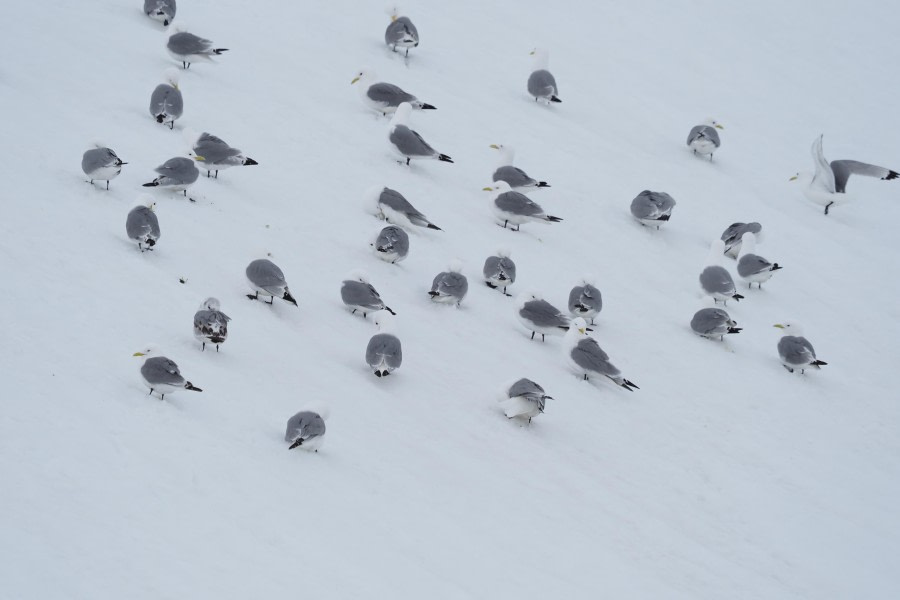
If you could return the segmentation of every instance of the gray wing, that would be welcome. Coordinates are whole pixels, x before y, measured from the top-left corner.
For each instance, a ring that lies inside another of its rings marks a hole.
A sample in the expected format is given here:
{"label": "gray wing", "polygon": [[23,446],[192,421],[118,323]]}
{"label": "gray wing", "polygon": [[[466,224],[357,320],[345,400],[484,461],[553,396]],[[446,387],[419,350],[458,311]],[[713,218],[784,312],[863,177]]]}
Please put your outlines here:
{"label": "gray wing", "polygon": [[737,222],[729,226],[722,234],[721,239],[726,243],[726,252],[730,246],[740,241],[744,233],[749,232],[754,233],[754,235],[758,235],[762,229],[761,224],[757,222],[745,223]]}
{"label": "gray wing", "polygon": [[579,312],[586,312],[590,310],[601,310],[602,306],[602,296],[600,290],[590,284],[586,284],[582,286],[575,286],[570,292],[568,305],[570,312],[576,313]]}
{"label": "gray wing", "polygon": [[724,310],[716,308],[705,308],[696,312],[690,323],[692,330],[701,335],[722,334],[726,332],[731,321],[729,316]]}
{"label": "gray wing", "polygon": [[525,303],[519,312],[522,317],[540,327],[559,327],[568,328],[569,324],[569,320],[560,311],[547,301],[543,300],[532,300]]}
{"label": "gray wing", "polygon": [[128,214],[126,222],[126,231],[129,238],[137,240],[142,240],[149,235],[155,238],[159,238],[160,234],[158,219],[155,213],[145,206],[138,206],[131,210]]}
{"label": "gray wing", "polygon": [[501,257],[500,261],[500,265],[501,269],[506,275],[510,282],[511,283],[515,282],[516,276],[516,266],[514,262],[511,258],[507,257]]}
{"label": "gray wing", "polygon": [[400,340],[392,334],[380,333],[373,336],[368,343],[366,351],[366,362],[372,367],[376,367],[384,363],[390,368],[398,368],[402,362],[402,350]]}
{"label": "gray wing", "polygon": [[639,219],[654,220],[666,220],[670,214],[675,204],[674,200],[669,194],[662,192],[653,192],[648,190],[644,190],[634,199],[631,205],[631,211],[634,216]]}
{"label": "gray wing", "polygon": [[183,386],[185,382],[184,378],[180,373],[179,369],[176,363],[165,357],[154,357],[146,360],[140,369],[141,373],[148,383],[152,385],[161,384],[166,384],[176,386]]}
{"label": "gray wing", "polygon": [[900,174],[890,169],[852,160],[838,160],[830,162],[830,166],[834,176],[835,190],[838,193],[845,193],[846,185],[850,175],[855,174],[878,178],[884,180],[892,180],[900,177]]}
{"label": "gray wing", "polygon": [[276,265],[268,259],[258,259],[251,262],[246,269],[246,275],[249,281],[259,288],[280,295],[283,289],[286,285],[286,281],[282,270]]}
{"label": "gray wing", "polygon": [[773,265],[768,261],[762,257],[754,254],[746,254],[739,259],[737,266],[737,271],[740,276],[745,278],[762,272],[771,270]]}
{"label": "gray wing", "polygon": [[442,272],[434,278],[431,291],[439,292],[440,294],[452,296],[460,300],[464,298],[467,292],[468,286],[467,278],[462,274],[454,272]]}
{"label": "gray wing", "polygon": [[293,442],[299,439],[307,440],[324,435],[326,429],[324,421],[321,416],[314,412],[310,411],[301,411],[290,418],[287,423],[285,438],[285,442]]}
{"label": "gray wing", "polygon": [[176,15],[176,0],[144,0],[144,12],[148,15],[154,13],[167,16],[171,20]]}
{"label": "gray wing", "polygon": [[415,156],[423,156],[430,157],[438,154],[417,132],[404,125],[395,125],[389,136],[389,140],[397,147],[401,154],[412,157]]}
{"label": "gray wing", "polygon": [[517,192],[511,191],[498,195],[494,202],[497,207],[501,210],[508,213],[517,215],[535,217],[539,218],[545,216],[544,210],[536,203],[523,194]]}
{"label": "gray wing", "polygon": [[510,165],[497,168],[493,175],[493,181],[505,181],[513,188],[518,187],[535,186],[538,182],[534,179],[530,177],[522,170]]}
{"label": "gray wing", "polygon": [[341,296],[344,303],[353,306],[358,306],[375,309],[381,309],[385,306],[378,293],[370,284],[366,284],[358,281],[348,280],[344,280],[341,290]]}
{"label": "gray wing", "polygon": [[168,84],[160,84],[154,90],[151,96],[149,112],[155,117],[159,115],[165,115],[177,118],[181,116],[183,112],[183,98],[181,92],[174,87]]}
{"label": "gray wing", "polygon": [[212,48],[213,42],[190,33],[186,32],[180,32],[171,35],[167,43],[167,48],[174,53],[179,55],[208,54],[212,52]]}
{"label": "gray wing", "polygon": [[539,97],[548,97],[558,95],[557,85],[554,77],[549,71],[541,69],[531,73],[527,83],[527,89],[532,96]]}
{"label": "gray wing", "polygon": [[686,144],[689,145],[700,139],[707,139],[713,143],[717,149],[720,145],[720,139],[718,133],[714,127],[706,125],[699,125],[692,128],[689,133]]}
{"label": "gray wing", "polygon": [[167,178],[171,183],[180,184],[189,184],[195,182],[199,176],[199,171],[191,158],[177,157],[168,160],[162,165],[154,170],[163,177]]}
{"label": "gray wing", "polygon": [[216,164],[241,154],[239,149],[231,147],[221,139],[208,133],[203,133],[194,145],[193,150],[196,154],[203,157],[202,162],[206,164]]}
{"label": "gray wing", "polygon": [[204,309],[196,312],[194,316],[194,326],[195,332],[210,338],[216,338],[220,341],[224,341],[227,336],[227,324],[231,319],[226,315],[220,311],[208,310]]}
{"label": "gray wing", "polygon": [[519,396],[530,396],[534,395],[543,396],[545,393],[544,389],[538,384],[526,378],[522,378],[515,382],[508,390],[507,395],[511,398]]}
{"label": "gray wing", "polygon": [[89,174],[101,168],[115,164],[119,159],[113,150],[109,148],[94,148],[86,151],[83,156],[82,163],[82,168],[85,174]]}
{"label": "gray wing", "polygon": [[575,347],[571,350],[571,357],[575,364],[586,370],[593,371],[614,379],[621,376],[620,371],[613,365],[609,361],[608,355],[602,350],[594,338],[586,337],[579,341]]}
{"label": "gray wing", "polygon": [[376,250],[383,252],[396,252],[402,256],[408,255],[409,245],[409,238],[405,231],[398,227],[394,226],[389,226],[382,229],[375,243]]}
{"label": "gray wing", "polygon": [[385,41],[387,45],[392,45],[402,43],[410,43],[417,44],[419,39],[417,30],[408,17],[399,17],[388,25],[385,32]]}
{"label": "gray wing", "polygon": [[709,266],[702,271],[699,277],[700,283],[703,289],[709,293],[717,293],[727,295],[731,295],[735,294],[735,289],[733,279],[726,269],[720,266]]}
{"label": "gray wing", "polygon": [[366,94],[370,100],[384,104],[387,107],[397,107],[400,103],[405,102],[414,103],[418,98],[406,92],[397,86],[389,83],[376,83],[368,88]]}
{"label": "gray wing", "polygon": [[495,256],[489,256],[485,261],[483,268],[483,276],[487,279],[496,279],[503,271],[500,265],[501,257]]}
{"label": "gray wing", "polygon": [[783,336],[778,344],[778,351],[781,358],[784,362],[795,365],[806,365],[816,360],[815,353],[811,344],[804,337],[796,336]]}

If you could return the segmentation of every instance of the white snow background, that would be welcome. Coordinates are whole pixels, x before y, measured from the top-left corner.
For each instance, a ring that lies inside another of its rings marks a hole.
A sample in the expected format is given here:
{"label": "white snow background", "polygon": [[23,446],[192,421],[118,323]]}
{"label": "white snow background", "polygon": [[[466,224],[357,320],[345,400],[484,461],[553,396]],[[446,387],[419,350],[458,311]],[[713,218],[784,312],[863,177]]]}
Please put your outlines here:
{"label": "white snow background", "polygon": [[[180,74],[186,113],[172,132],[149,117],[149,95],[173,61],[164,50],[168,33],[140,13],[141,1],[20,2],[0,43],[4,154],[0,243],[3,400],[0,415],[0,597],[10,599],[329,598],[900,598],[900,469],[897,384],[899,183],[855,177],[848,187],[857,199],[825,216],[787,178],[812,164],[808,147],[823,132],[826,155],[899,168],[897,5],[890,2],[538,2],[534,0],[423,2],[402,6],[422,35],[407,64],[382,43],[388,18],[379,2],[258,2],[183,0],[174,22],[230,51]],[[512,294],[534,289],[560,307],[583,273],[595,274],[605,302],[593,334],[639,391],[581,382],[564,367],[559,337],[533,343],[513,315],[514,302],[480,283],[483,259],[506,246],[520,269]],[[694,311],[713,302],[701,296],[697,280],[710,242],[735,220],[763,223],[758,252],[785,268],[728,310],[745,330],[722,344],[699,338],[687,326]],[[155,252],[141,254],[124,233],[125,218],[158,164],[187,152],[181,132],[187,127],[216,134],[260,162],[195,184],[196,202],[156,192],[162,235]],[[439,109],[413,114],[412,126],[456,164],[429,162],[399,167],[386,142],[387,120],[364,109],[350,80],[364,64]],[[493,222],[486,191],[496,158],[492,142],[516,146],[518,166],[553,186],[531,196],[564,222],[504,231]],[[375,379],[363,361],[374,324],[344,310],[338,291],[345,274],[363,268],[394,311],[405,364],[387,380]],[[362,192],[376,183],[396,188],[445,231],[415,231],[409,258],[396,266],[377,261],[368,245],[383,224],[366,212]],[[148,398],[132,353],[154,341],[203,392]],[[529,428],[505,419],[495,399],[501,384],[526,375],[555,398]],[[827,367],[804,376],[788,374],[777,360],[775,322],[799,320]],[[300,307],[247,301],[244,267],[269,252],[283,270]],[[282,438],[286,418],[311,403],[331,407],[325,444],[318,454],[287,450]],[[206,296],[217,296],[233,322],[221,352],[201,352],[191,333],[192,314]],[[547,46],[563,104],[538,106],[524,92],[532,47]],[[129,163],[108,190],[84,183],[80,156],[98,138]],[[426,294],[432,278],[454,258],[463,259],[471,289],[461,308],[431,305]],[[669,192],[678,201],[671,222],[659,232],[633,222],[628,204],[643,188]],[[713,163],[692,156],[684,142],[689,129],[710,116],[726,125]]]}

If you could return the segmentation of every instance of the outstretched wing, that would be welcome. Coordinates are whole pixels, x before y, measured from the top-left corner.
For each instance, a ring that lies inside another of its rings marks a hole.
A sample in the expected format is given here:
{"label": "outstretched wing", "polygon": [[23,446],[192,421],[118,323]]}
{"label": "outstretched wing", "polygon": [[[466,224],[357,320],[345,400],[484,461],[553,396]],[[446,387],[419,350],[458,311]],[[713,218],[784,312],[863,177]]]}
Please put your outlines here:
{"label": "outstretched wing", "polygon": [[813,159],[815,166],[815,175],[811,184],[830,193],[836,193],[834,174],[828,161],[825,159],[822,146],[823,142],[823,135],[820,135],[814,142],[811,149]]}
{"label": "outstretched wing", "polygon": [[837,160],[831,162],[830,166],[834,176],[836,191],[839,193],[844,193],[848,179],[853,174],[875,177],[884,180],[891,180],[900,177],[900,174],[892,170],[874,165],[852,160]]}

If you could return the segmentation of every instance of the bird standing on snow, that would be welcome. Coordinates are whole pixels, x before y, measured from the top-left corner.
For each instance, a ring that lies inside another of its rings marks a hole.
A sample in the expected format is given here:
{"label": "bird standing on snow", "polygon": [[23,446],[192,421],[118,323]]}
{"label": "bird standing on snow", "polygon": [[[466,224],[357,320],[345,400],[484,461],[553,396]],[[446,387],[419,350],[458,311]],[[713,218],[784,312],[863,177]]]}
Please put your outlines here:
{"label": "bird standing on snow", "polygon": [[544,342],[546,334],[562,335],[564,331],[569,329],[569,319],[561,311],[545,300],[536,292],[521,294],[517,300],[516,316],[528,331],[532,332],[531,339],[533,340],[536,334],[540,333]]}
{"label": "bird standing on snow", "polygon": [[800,180],[803,185],[803,193],[810,201],[824,206],[824,214],[829,214],[830,207],[834,204],[849,199],[846,193],[846,185],[851,175],[855,174],[878,178],[884,180],[892,180],[900,177],[900,173],[886,168],[851,160],[837,160],[830,163],[825,159],[823,151],[823,134],[813,144],[811,149],[815,167],[815,175],[803,171],[792,177],[791,181]]}
{"label": "bird standing on snow", "polygon": [[148,250],[153,250],[156,242],[160,236],[160,229],[158,220],[154,210],[156,205],[148,194],[142,194],[140,200],[142,204],[132,209],[128,214],[126,221],[126,232],[129,238],[137,242],[141,252]]}
{"label": "bird standing on snow", "polygon": [[394,370],[400,367],[402,362],[402,348],[399,338],[389,332],[391,328],[389,319],[384,315],[379,315],[376,319],[380,332],[371,337],[366,349],[366,363],[374,370],[374,374],[378,377],[387,376]]}
{"label": "bird standing on snow", "polygon": [[731,319],[725,310],[718,308],[705,308],[696,312],[693,317],[690,324],[693,331],[699,335],[709,339],[718,336],[720,341],[724,340],[724,334],[737,334],[743,329],[736,327],[737,322]]}
{"label": "bird standing on snow", "polygon": [[167,49],[172,57],[183,64],[183,69],[188,69],[192,63],[200,60],[211,61],[211,56],[215,55],[219,55],[228,50],[225,48],[213,48],[213,42],[190,33],[184,31],[175,33],[169,37],[167,44]]}
{"label": "bird standing on snow", "polygon": [[448,155],[438,153],[423,139],[419,133],[411,129],[408,124],[412,108],[409,102],[402,102],[397,108],[390,122],[388,139],[395,151],[405,158],[405,164],[409,165],[411,159],[436,159],[440,161],[454,163]]}
{"label": "bird standing on snow", "polygon": [[367,276],[361,273],[356,272],[351,274],[349,279],[343,281],[341,289],[341,297],[344,304],[351,309],[352,314],[361,311],[365,319],[369,313],[386,310],[393,315],[397,314],[390,307],[386,306],[376,289],[369,282]]}
{"label": "bird standing on snow", "polygon": [[574,316],[586,319],[590,319],[592,326],[594,323],[594,318],[602,309],[602,296],[600,290],[588,281],[592,278],[586,277],[582,279],[582,284],[573,287],[569,294],[568,307],[570,313]]}
{"label": "bird standing on snow", "polygon": [[701,273],[699,277],[700,284],[705,294],[711,296],[716,304],[720,299],[725,304],[729,298],[738,301],[744,297],[736,292],[732,276],[724,267],[719,264],[723,253],[724,245],[723,240],[713,240],[707,260],[707,265]]}
{"label": "bird standing on snow", "polygon": [[218,299],[210,297],[201,304],[193,319],[193,329],[194,337],[203,344],[200,350],[204,351],[207,343],[215,344],[217,353],[219,350],[219,346],[226,341],[228,333],[227,324],[232,319],[220,311],[220,303]]}
{"label": "bird standing on snow", "polygon": [[272,305],[276,296],[298,307],[297,301],[290,292],[282,270],[269,259],[258,259],[253,261],[247,266],[245,273],[251,288],[256,294],[246,294],[250,300],[259,300],[259,294],[270,297],[268,304]]}
{"label": "bird standing on snow", "polygon": [[159,124],[168,124],[170,129],[174,129],[174,121],[183,115],[183,98],[179,86],[179,75],[175,69],[167,69],[164,75],[165,82],[158,85],[152,92],[149,109],[151,115]]}
{"label": "bird standing on snow", "polygon": [[640,389],[637,385],[622,377],[620,370],[609,361],[609,356],[600,347],[596,340],[587,335],[587,328],[584,319],[579,317],[573,320],[568,332],[564,338],[563,349],[566,360],[573,371],[587,381],[590,375],[602,375],[627,390]]}
{"label": "bird standing on snow", "polygon": [[176,13],[176,0],[144,0],[144,13],[149,17],[167,26],[173,21]]}
{"label": "bird standing on snow", "polygon": [[382,186],[375,186],[367,191],[367,196],[373,199],[375,207],[375,216],[390,223],[412,227],[416,226],[436,230],[441,230],[441,228],[433,224],[400,193],[392,189]]}
{"label": "bird standing on snow", "polygon": [[656,192],[644,190],[633,199],[630,208],[632,214],[642,225],[649,226],[655,226],[658,230],[661,224],[668,222],[676,202],[670,195],[664,192]]}
{"label": "bird standing on snow", "polygon": [[542,207],[523,194],[518,192],[512,191],[508,183],[504,181],[497,181],[491,186],[483,188],[483,191],[493,192],[491,207],[499,223],[502,222],[505,229],[509,224],[516,225],[514,231],[519,231],[520,225],[529,222],[535,222],[546,223],[563,221],[558,217],[547,215]]}
{"label": "bird standing on snow", "polygon": [[409,236],[402,228],[391,225],[382,229],[373,244],[376,256],[382,260],[394,264],[405,259],[409,251]]}
{"label": "bird standing on snow", "polygon": [[493,174],[492,178],[493,182],[504,181],[508,183],[511,189],[524,193],[537,188],[551,187],[548,183],[543,181],[537,181],[526,174],[523,170],[513,166],[515,151],[513,147],[500,144],[493,144],[489,147],[499,151],[500,155],[497,167]]}
{"label": "bird standing on snow", "polygon": [[408,57],[409,48],[418,46],[419,42],[419,35],[415,26],[408,17],[403,16],[399,16],[399,11],[397,7],[392,7],[389,11],[391,22],[386,29],[385,34],[385,43],[395,53],[398,47],[407,49],[404,55]]}
{"label": "bird standing on snow", "polygon": [[321,447],[326,429],[324,418],[315,412],[306,410],[297,413],[288,420],[284,440],[289,443],[289,450],[297,448],[315,452]]}
{"label": "bird standing on snow", "polygon": [[739,276],[748,283],[748,288],[752,288],[752,283],[756,282],[761,290],[761,283],[767,281],[771,278],[774,272],[783,268],[776,263],[772,263],[755,253],[755,235],[751,232],[745,232],[742,236],[741,251],[738,259],[737,270]]}
{"label": "bird standing on snow", "polygon": [[518,417],[524,419],[530,424],[533,417],[544,412],[546,401],[553,398],[545,393],[544,388],[530,379],[521,378],[506,388],[499,400],[503,406],[505,415],[510,419]]}
{"label": "bird standing on snow", "polygon": [[[169,190],[173,192],[182,191],[185,197],[187,197],[186,189],[198,180],[200,173],[195,164],[195,160],[183,157],[176,157],[168,160],[154,170],[160,175],[152,181],[143,185],[143,187],[159,187]],[[194,198],[188,198],[193,202]]]}
{"label": "bird standing on snow", "polygon": [[722,234],[720,239],[724,242],[723,253],[731,258],[737,258],[741,248],[743,236],[744,233],[749,232],[759,237],[762,228],[761,224],[757,222],[744,223],[737,222],[730,225]]}
{"label": "bird standing on snow", "polygon": [[93,180],[106,181],[106,189],[109,190],[109,181],[120,175],[122,165],[129,164],[122,161],[111,148],[98,144],[93,148],[88,150],[83,154],[82,165],[83,172],[90,178],[89,183],[93,184]]}
{"label": "bird standing on snow", "polygon": [[516,278],[516,266],[513,260],[509,256],[509,251],[502,249],[497,251],[496,255],[487,257],[483,267],[483,274],[484,280],[487,286],[493,289],[497,289],[502,287],[502,293],[507,296],[512,296],[507,291],[507,287],[513,284]]}
{"label": "bird standing on snow", "polygon": [[792,374],[798,367],[803,375],[806,368],[812,367],[818,369],[827,363],[817,359],[812,345],[803,335],[798,324],[790,322],[773,325],[782,330],[782,336],[777,346],[778,352],[783,366]]}
{"label": "bird standing on snow", "polygon": [[429,295],[432,301],[442,303],[455,303],[458,308],[466,295],[468,288],[468,282],[466,277],[461,273],[462,265],[459,261],[454,261],[449,264],[448,270],[440,273],[434,278]]}
{"label": "bird standing on snow", "polygon": [[548,71],[549,61],[549,51],[542,48],[535,48],[530,54],[534,57],[533,62],[533,71],[529,77],[527,83],[527,89],[530,95],[535,98],[536,103],[539,99],[543,99],[548,102],[554,102],[558,103],[562,102],[558,97],[558,91],[556,82],[554,76]]}
{"label": "bird standing on snow", "polygon": [[245,156],[239,149],[231,147],[221,139],[211,134],[204,132],[192,142],[191,156],[207,170],[207,177],[210,177],[211,171],[215,170],[216,179],[219,171],[234,166],[251,166],[258,165],[257,161]]}
{"label": "bird standing on snow", "polygon": [[712,119],[708,119],[705,123],[693,127],[690,131],[686,142],[695,155],[708,156],[710,161],[712,161],[713,154],[719,147],[721,143],[717,129],[723,129],[722,125]]}
{"label": "bird standing on snow", "polygon": [[359,83],[358,89],[362,102],[369,108],[384,115],[390,114],[395,112],[400,103],[407,102],[415,109],[437,109],[433,105],[422,102],[413,95],[390,83],[378,82],[376,73],[368,68],[362,68],[351,82],[351,85]]}
{"label": "bird standing on snow", "polygon": [[136,357],[144,357],[144,361],[140,369],[140,373],[145,383],[150,390],[150,396],[155,392],[160,395],[160,399],[164,400],[165,395],[181,389],[200,392],[204,391],[194,386],[182,376],[177,364],[165,356],[161,356],[157,348],[153,345],[148,345],[145,350],[132,354]]}

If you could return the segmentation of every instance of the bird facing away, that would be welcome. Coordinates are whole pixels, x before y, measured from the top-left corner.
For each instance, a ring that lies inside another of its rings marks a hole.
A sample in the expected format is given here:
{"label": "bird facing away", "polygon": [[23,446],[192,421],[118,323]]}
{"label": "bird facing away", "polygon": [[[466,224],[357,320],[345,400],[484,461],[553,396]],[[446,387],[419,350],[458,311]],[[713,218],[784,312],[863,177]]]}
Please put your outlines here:
{"label": "bird facing away", "polygon": [[142,203],[131,210],[128,214],[126,221],[126,232],[129,238],[137,242],[141,252],[148,250],[153,250],[156,243],[160,236],[160,229],[158,220],[154,210],[156,205],[148,194],[142,194],[140,199]]}
{"label": "bird facing away", "polygon": [[725,243],[721,240],[714,240],[711,246],[706,265],[699,277],[700,284],[704,293],[712,297],[717,304],[720,300],[725,304],[729,298],[738,301],[744,297],[736,292],[735,286],[732,276],[724,267],[719,264]]}
{"label": "bird facing away", "polygon": [[503,405],[504,412],[508,419],[518,418],[525,419],[530,424],[533,417],[544,412],[546,401],[553,398],[545,393],[544,388],[532,380],[525,378],[521,378],[505,388],[499,400]]}
{"label": "bird facing away", "polygon": [[123,165],[128,164],[120,159],[112,149],[98,144],[93,148],[88,150],[83,154],[82,165],[83,172],[89,177],[89,183],[93,184],[94,180],[102,181],[106,181],[106,189],[109,190],[109,182],[120,174]]}
{"label": "bird facing away", "polygon": [[228,322],[232,319],[220,310],[220,303],[218,299],[211,297],[203,301],[194,316],[193,323],[193,335],[202,345],[200,350],[204,352],[206,343],[215,344],[217,353],[219,350],[219,346],[226,341],[228,334]]}
{"label": "bird facing away", "polygon": [[411,129],[408,124],[412,108],[409,102],[402,102],[395,111],[390,123],[388,139],[395,151],[405,158],[405,164],[409,165],[411,159],[434,159],[445,162],[453,163],[452,159],[447,155],[437,152],[425,141],[419,133]]}
{"label": "bird facing away", "polygon": [[800,327],[797,323],[785,322],[773,326],[782,330],[782,336],[777,346],[779,356],[784,367],[792,373],[799,368],[802,375],[806,368],[812,368],[819,369],[828,363],[817,359],[813,346],[802,334]]}
{"label": "bird facing away", "polygon": [[377,377],[383,377],[388,375],[393,371],[401,366],[402,360],[402,348],[399,338],[390,331],[391,327],[390,322],[385,315],[379,315],[376,319],[376,324],[379,328],[379,332],[373,336],[367,344],[366,353],[366,361]]}
{"label": "bird facing away", "polygon": [[260,295],[269,296],[268,304],[272,305],[276,296],[298,307],[296,299],[291,295],[284,275],[281,269],[271,261],[267,259],[258,259],[251,262],[247,267],[245,273],[251,289],[256,293],[247,295],[247,299],[258,300]]}
{"label": "bird facing away", "polygon": [[244,155],[239,149],[231,147],[223,140],[211,134],[205,132],[200,134],[192,144],[192,150],[190,154],[207,172],[207,177],[210,177],[211,171],[215,171],[215,178],[218,178],[218,171],[235,166],[251,166],[258,165],[257,161]]}
{"label": "bird facing away", "polygon": [[374,313],[382,310],[386,310],[393,315],[397,314],[390,307],[386,306],[376,289],[370,284],[367,276],[361,273],[352,273],[349,278],[343,281],[341,289],[341,297],[344,304],[351,309],[352,315],[359,311],[365,319],[368,313]]}
{"label": "bird facing away", "polygon": [[530,177],[521,169],[513,166],[515,151],[513,147],[500,144],[492,144],[490,148],[497,150],[500,154],[496,169],[493,174],[492,179],[494,182],[501,181],[507,182],[512,190],[524,193],[539,188],[551,187],[548,183],[543,181],[538,181]]}
{"label": "bird facing away", "polygon": [[181,375],[178,365],[173,361],[161,355],[155,345],[148,345],[144,350],[134,353],[133,357],[143,357],[144,361],[140,369],[141,377],[150,390],[149,396],[155,392],[160,395],[160,400],[164,400],[165,395],[181,389],[199,392],[204,391],[195,386]]}
{"label": "bird facing away", "polygon": [[846,193],[846,186],[851,175],[855,174],[878,178],[884,180],[896,180],[900,175],[897,171],[853,160],[839,160],[828,162],[824,156],[822,134],[813,143],[811,151],[815,167],[815,173],[801,172],[792,177],[791,181],[800,180],[803,185],[802,191],[810,201],[824,206],[824,214],[828,215],[832,205],[849,199]]}
{"label": "bird facing away", "polygon": [[737,271],[739,276],[748,283],[748,288],[752,288],[752,283],[756,283],[761,290],[761,283],[769,280],[774,272],[783,268],[776,263],[772,263],[755,253],[755,235],[751,232],[745,232],[742,236],[742,240],[740,253],[737,265]]}
{"label": "bird facing away", "polygon": [[521,294],[517,299],[516,316],[527,330],[531,332],[532,341],[537,333],[541,333],[541,340],[545,341],[546,334],[561,335],[570,327],[569,319],[561,311],[545,300],[536,292]]}
{"label": "bird facing away", "polygon": [[431,300],[435,302],[451,304],[454,303],[458,307],[467,294],[468,286],[467,278],[461,272],[462,265],[459,261],[454,261],[448,266],[448,270],[440,273],[434,277],[429,295]]}
{"label": "bird facing away", "polygon": [[378,81],[377,74],[371,68],[362,68],[351,81],[351,85],[359,83],[358,89],[361,100],[365,106],[385,116],[395,112],[400,103],[407,102],[415,109],[424,110],[437,108],[433,105],[420,101],[417,97],[392,84]]}
{"label": "bird facing away", "polygon": [[692,330],[699,335],[706,338],[711,339],[717,336],[720,340],[724,340],[724,334],[737,334],[743,329],[736,327],[737,322],[732,319],[725,310],[718,308],[705,308],[696,312],[693,317],[690,324]]}
{"label": "bird facing away", "polygon": [[640,388],[622,376],[620,370],[609,361],[609,356],[601,348],[595,339],[586,335],[588,331],[585,320],[579,317],[572,321],[571,327],[564,337],[563,350],[565,358],[571,369],[586,381],[592,376],[599,375],[607,378],[619,386],[630,391]]}
{"label": "bird facing away", "polygon": [[719,148],[721,143],[717,129],[724,129],[722,125],[713,119],[708,119],[705,123],[695,126],[690,130],[686,143],[695,155],[705,156],[709,156],[709,160],[712,161],[713,154]]}
{"label": "bird facing away", "polygon": [[437,230],[442,229],[432,223],[419,211],[398,191],[382,186],[375,186],[366,191],[367,198],[371,198],[374,204],[376,217],[385,220],[390,223],[410,227],[414,226]]}
{"label": "bird facing away", "polygon": [[394,53],[398,48],[405,48],[405,56],[408,57],[410,48],[419,46],[419,35],[415,26],[408,17],[400,16],[397,8],[393,6],[389,12],[391,20],[385,31],[385,43]]}
{"label": "bird facing away", "polygon": [[408,256],[410,242],[408,234],[402,229],[394,225],[390,225],[382,229],[376,239],[371,245],[373,246],[376,256],[382,260],[394,264],[403,260]]}
{"label": "bird facing away", "polygon": [[176,0],[144,0],[144,13],[149,17],[163,24],[163,26],[168,26],[174,19],[176,12]]}
{"label": "bird facing away", "polygon": [[631,212],[635,219],[643,225],[648,226],[655,226],[658,231],[662,223],[666,223],[670,220],[671,214],[676,202],[670,195],[664,192],[656,192],[644,190],[633,199],[630,208]]}
{"label": "bird facing away", "polygon": [[179,75],[175,69],[167,69],[164,75],[164,83],[159,84],[151,94],[149,109],[151,115],[159,124],[168,124],[170,129],[174,129],[174,121],[181,117],[183,113],[183,100],[182,93],[179,87]]}
{"label": "bird facing away", "polygon": [[322,444],[326,428],[324,419],[316,412],[305,410],[294,414],[287,422],[285,437],[285,442],[289,443],[289,450],[299,448],[316,453]]}
{"label": "bird facing away", "polygon": [[512,190],[506,181],[497,181],[492,186],[484,187],[483,191],[492,192],[490,206],[499,224],[506,228],[510,225],[515,225],[514,231],[519,231],[520,225],[528,222],[549,223],[562,221],[562,218],[546,214],[542,207],[523,194]]}
{"label": "bird facing away", "polygon": [[[199,177],[199,171],[195,164],[195,160],[183,157],[176,157],[168,160],[154,170],[159,176],[150,182],[143,184],[143,187],[159,187],[174,192],[182,191],[185,197],[187,197],[187,190]],[[193,202],[193,198],[188,198]]]}
{"label": "bird facing away", "polygon": [[502,249],[497,251],[496,255],[489,256],[485,261],[483,268],[483,274],[484,280],[487,286],[493,289],[498,289],[502,287],[502,293],[510,298],[512,295],[507,293],[507,287],[513,284],[516,278],[516,265],[509,255],[509,250]]}
{"label": "bird facing away", "polygon": [[570,292],[568,302],[568,308],[570,313],[575,317],[580,317],[586,319],[590,319],[590,323],[594,325],[594,319],[602,309],[602,296],[600,290],[589,282],[590,278],[585,277],[580,285],[574,286]]}
{"label": "bird facing away", "polygon": [[543,48],[536,48],[530,53],[533,57],[533,70],[527,81],[527,89],[530,96],[534,97],[536,102],[540,100],[559,103],[562,102],[558,97],[558,90],[555,78],[548,70],[549,62],[549,51]]}
{"label": "bird facing away", "polygon": [[744,223],[740,222],[736,222],[727,227],[721,235],[721,239],[724,243],[723,253],[731,258],[737,258],[741,249],[743,234],[747,232],[753,233],[758,238],[761,232],[762,227],[760,223],[756,222]]}
{"label": "bird facing away", "polygon": [[182,63],[184,69],[189,69],[192,63],[202,60],[211,62],[211,57],[215,55],[220,55],[229,49],[225,48],[214,48],[212,41],[208,40],[187,32],[177,32],[169,37],[167,44],[167,49],[172,57],[176,60]]}

